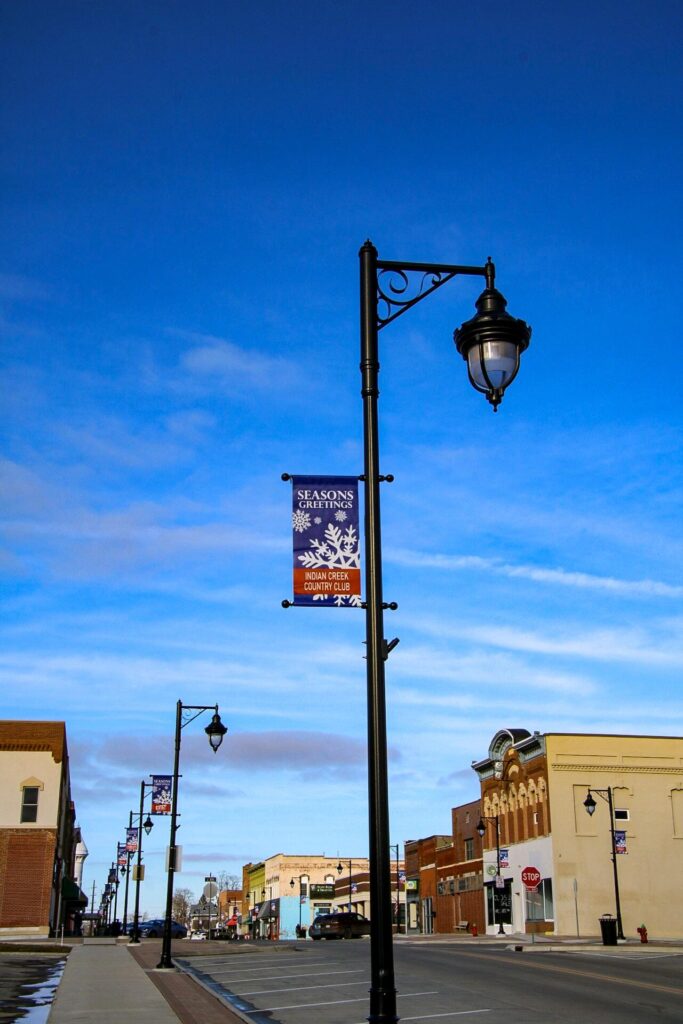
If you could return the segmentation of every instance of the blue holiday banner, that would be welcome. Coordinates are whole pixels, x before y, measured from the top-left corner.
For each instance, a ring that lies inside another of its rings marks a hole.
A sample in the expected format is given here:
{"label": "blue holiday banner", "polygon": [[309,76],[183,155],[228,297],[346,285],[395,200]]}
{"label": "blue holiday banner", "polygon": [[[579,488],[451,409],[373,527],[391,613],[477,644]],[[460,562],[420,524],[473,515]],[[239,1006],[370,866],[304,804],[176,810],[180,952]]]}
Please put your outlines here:
{"label": "blue holiday banner", "polygon": [[152,776],[151,814],[156,815],[166,815],[171,814],[172,804],[172,776]]}
{"label": "blue holiday banner", "polygon": [[138,848],[138,828],[126,828],[126,850],[130,853],[136,853]]}
{"label": "blue holiday banner", "polygon": [[357,476],[292,476],[293,583],[294,605],[326,607],[359,607],[362,603],[361,595],[358,484]]}
{"label": "blue holiday banner", "polygon": [[127,866],[127,847],[125,843],[117,843],[117,862],[119,866]]}

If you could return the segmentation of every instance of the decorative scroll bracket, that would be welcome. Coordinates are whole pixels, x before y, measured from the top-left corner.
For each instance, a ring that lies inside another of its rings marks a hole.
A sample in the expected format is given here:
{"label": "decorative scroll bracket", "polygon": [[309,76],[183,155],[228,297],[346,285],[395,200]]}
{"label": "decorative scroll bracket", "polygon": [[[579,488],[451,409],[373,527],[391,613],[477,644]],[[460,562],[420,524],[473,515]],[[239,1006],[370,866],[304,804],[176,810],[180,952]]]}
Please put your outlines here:
{"label": "decorative scroll bracket", "polygon": [[488,289],[494,287],[495,268],[489,257],[485,266],[479,267],[456,265],[449,265],[377,260],[377,330],[381,329],[457,275],[486,276]]}

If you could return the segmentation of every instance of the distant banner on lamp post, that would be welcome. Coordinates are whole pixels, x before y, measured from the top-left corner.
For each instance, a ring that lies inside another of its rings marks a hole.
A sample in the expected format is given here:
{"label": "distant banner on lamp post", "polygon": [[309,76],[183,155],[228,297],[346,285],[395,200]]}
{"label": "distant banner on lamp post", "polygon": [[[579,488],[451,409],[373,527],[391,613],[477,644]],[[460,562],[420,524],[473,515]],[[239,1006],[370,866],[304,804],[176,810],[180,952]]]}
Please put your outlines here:
{"label": "distant banner on lamp post", "polygon": [[626,831],[616,830],[614,832],[614,838],[615,852],[618,854],[627,854]]}
{"label": "distant banner on lamp post", "polygon": [[292,476],[293,585],[294,606],[346,607],[360,607],[362,603],[361,593],[358,497],[358,479],[350,476]]}
{"label": "distant banner on lamp post", "polygon": [[136,853],[138,848],[138,828],[126,828],[126,849],[128,853]]}
{"label": "distant banner on lamp post", "polygon": [[125,843],[118,843],[117,846],[117,862],[119,866],[126,866],[128,858],[127,855],[127,847]]}
{"label": "distant banner on lamp post", "polygon": [[152,776],[151,814],[156,815],[164,815],[171,814],[172,806],[172,776]]}

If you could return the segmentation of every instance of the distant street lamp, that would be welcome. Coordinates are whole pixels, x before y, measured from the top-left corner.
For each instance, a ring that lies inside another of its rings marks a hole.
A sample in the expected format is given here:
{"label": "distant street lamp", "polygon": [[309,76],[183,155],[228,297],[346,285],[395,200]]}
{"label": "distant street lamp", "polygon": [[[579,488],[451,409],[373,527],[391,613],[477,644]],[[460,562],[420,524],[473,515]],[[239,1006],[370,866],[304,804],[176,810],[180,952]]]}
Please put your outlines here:
{"label": "distant street lamp", "polygon": [[621,940],[625,939],[623,928],[620,901],[617,862],[616,842],[614,822],[613,788],[609,786],[605,789],[589,788],[584,806],[588,814],[592,817],[596,808],[596,803],[592,794],[596,793],[608,803],[610,823],[611,845],[611,857],[612,861],[616,910],[617,938]]}
{"label": "distant street lamp", "polygon": [[499,882],[501,878],[500,871],[500,828],[499,815],[489,817],[481,815],[476,830],[482,839],[486,831],[486,826],[483,822],[491,822],[495,823],[496,840],[496,878],[493,893],[493,902],[494,924],[496,923],[496,917],[499,917],[498,935],[505,935],[502,919],[502,912],[499,906],[499,914],[496,913],[497,900],[496,899]]}
{"label": "distant street lamp", "polygon": [[[134,918],[129,944],[139,944],[140,939],[139,930],[139,909],[142,856],[142,829],[148,836],[153,828],[153,823],[149,814],[144,822],[142,821],[144,801],[146,790],[152,790],[153,784],[141,780],[139,810],[137,817],[137,843],[135,880],[136,884]],[[129,815],[130,827],[133,827],[134,814],[130,810]]]}
{"label": "distant street lamp", "polygon": [[[272,922],[272,914],[273,910],[272,905],[272,885],[269,885],[268,890],[269,895],[268,900],[268,939],[272,940],[273,935]],[[265,901],[266,889],[262,887],[261,894],[262,900]]]}
{"label": "distant street lamp", "polygon": [[[348,878],[349,912],[352,912],[352,860],[349,859],[348,864],[348,871],[349,873]],[[341,875],[343,868],[341,861],[336,866],[337,873]]]}
{"label": "distant street lamp", "polygon": [[401,910],[400,891],[400,874],[399,843],[395,844],[390,844],[390,851],[395,851],[396,877],[396,924],[397,934],[401,934],[400,914]]}
{"label": "distant street lamp", "polygon": [[[205,711],[214,711],[210,724],[204,730],[209,740],[212,750],[216,753],[220,746],[227,731],[220,718],[218,711],[218,704],[207,706],[199,706],[183,705],[182,701],[178,699],[176,714],[175,747],[170,832],[167,892],[161,959],[156,969],[173,969],[171,954],[172,940],[172,907],[176,861],[177,806],[178,799],[179,763],[182,730]],[[196,712],[184,720],[183,712]]]}
{"label": "distant street lamp", "polygon": [[474,388],[484,394],[495,411],[519,369],[521,353],[528,347],[531,334],[530,326],[506,313],[506,300],[495,287],[495,268],[490,258],[483,267],[378,260],[377,248],[369,240],[360,249],[361,362],[364,438],[366,618],[368,737],[369,834],[371,926],[371,961],[370,1024],[394,1024],[397,1019],[393,954],[389,815],[388,808],[387,746],[384,662],[399,640],[385,641],[382,612],[389,606],[383,602],[380,500],[380,481],[390,479],[380,474],[378,425],[379,331],[427,296],[457,275],[484,276],[487,286],[476,302],[477,314],[454,332],[455,347],[467,362],[469,378]]}
{"label": "distant street lamp", "polygon": [[[298,876],[299,890],[299,913],[298,932],[298,936],[301,937],[302,919],[302,904],[303,900],[302,887],[302,880],[306,879],[306,885],[308,882],[308,874],[301,874]],[[295,886],[295,878],[293,877],[290,881],[290,886],[293,890]]]}

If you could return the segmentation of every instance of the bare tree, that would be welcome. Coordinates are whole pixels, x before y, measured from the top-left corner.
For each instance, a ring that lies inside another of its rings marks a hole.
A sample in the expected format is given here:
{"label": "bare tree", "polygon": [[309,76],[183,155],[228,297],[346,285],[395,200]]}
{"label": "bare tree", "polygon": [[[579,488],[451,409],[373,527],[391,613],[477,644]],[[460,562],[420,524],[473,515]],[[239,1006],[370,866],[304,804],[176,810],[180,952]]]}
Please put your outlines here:
{"label": "bare tree", "polygon": [[229,873],[225,870],[220,872],[217,877],[219,891],[230,890],[241,890],[242,881],[240,877],[234,874]]}
{"label": "bare tree", "polygon": [[179,888],[174,893],[172,904],[172,918],[178,922],[185,925],[189,925],[190,908],[194,901],[193,895],[190,889],[186,888]]}

